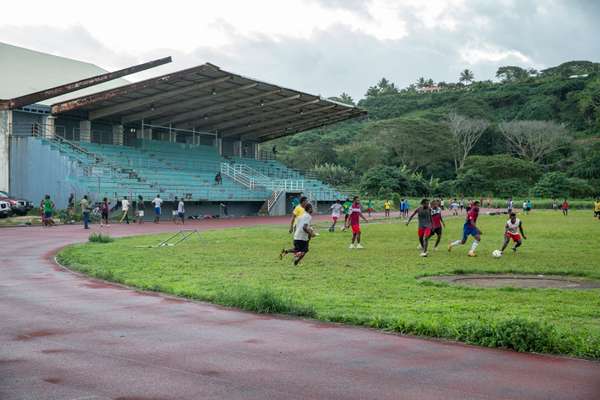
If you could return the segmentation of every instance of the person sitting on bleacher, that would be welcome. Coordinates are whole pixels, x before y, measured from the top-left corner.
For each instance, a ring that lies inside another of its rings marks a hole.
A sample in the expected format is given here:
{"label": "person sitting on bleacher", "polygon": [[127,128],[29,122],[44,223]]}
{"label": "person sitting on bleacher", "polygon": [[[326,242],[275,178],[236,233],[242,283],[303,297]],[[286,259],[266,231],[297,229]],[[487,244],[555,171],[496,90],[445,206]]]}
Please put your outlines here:
{"label": "person sitting on bleacher", "polygon": [[220,172],[216,172],[218,173],[215,176],[214,181],[215,179],[215,184],[218,185],[222,184],[222,177]]}

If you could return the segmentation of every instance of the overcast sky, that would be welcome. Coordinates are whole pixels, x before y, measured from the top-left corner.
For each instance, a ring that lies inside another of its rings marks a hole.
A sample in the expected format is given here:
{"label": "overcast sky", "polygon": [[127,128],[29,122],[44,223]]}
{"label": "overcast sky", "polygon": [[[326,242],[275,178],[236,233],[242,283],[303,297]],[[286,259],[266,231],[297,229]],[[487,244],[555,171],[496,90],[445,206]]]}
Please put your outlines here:
{"label": "overcast sky", "polygon": [[328,97],[346,91],[356,99],[362,98],[367,88],[384,76],[403,88],[421,76],[439,81],[456,81],[461,70],[467,68],[474,70],[476,79],[492,79],[499,65],[516,65],[541,69],[574,59],[600,61],[600,0],[398,0],[394,1],[380,0],[234,0],[204,1],[153,0],[135,1],[118,0],[74,1],[63,0],[41,1],[3,1],[0,17],[0,41],[94,63],[110,70],[169,55],[173,56],[174,63],[153,70],[155,74],[209,62],[226,70]]}

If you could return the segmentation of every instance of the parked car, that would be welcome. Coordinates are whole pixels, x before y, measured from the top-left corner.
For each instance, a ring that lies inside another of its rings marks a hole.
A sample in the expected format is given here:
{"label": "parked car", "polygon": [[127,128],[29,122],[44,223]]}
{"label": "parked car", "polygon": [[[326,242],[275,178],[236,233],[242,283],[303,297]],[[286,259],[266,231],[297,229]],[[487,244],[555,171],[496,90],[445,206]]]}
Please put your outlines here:
{"label": "parked car", "polygon": [[12,196],[8,193],[4,191],[0,191],[0,201],[8,202],[11,209],[14,214],[22,216],[27,214],[33,207],[32,202]]}
{"label": "parked car", "polygon": [[12,215],[13,211],[12,210],[9,202],[8,201],[0,200],[0,218],[5,218],[11,215]]}

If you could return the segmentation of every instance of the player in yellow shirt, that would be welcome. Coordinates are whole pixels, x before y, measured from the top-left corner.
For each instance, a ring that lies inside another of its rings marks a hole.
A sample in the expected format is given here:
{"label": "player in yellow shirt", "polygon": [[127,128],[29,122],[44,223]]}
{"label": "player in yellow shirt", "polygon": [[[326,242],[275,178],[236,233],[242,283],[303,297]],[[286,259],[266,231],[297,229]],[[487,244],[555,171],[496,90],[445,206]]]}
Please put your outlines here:
{"label": "player in yellow shirt", "polygon": [[385,217],[389,217],[390,215],[390,211],[392,206],[392,202],[388,200],[385,200],[384,203],[384,209]]}
{"label": "player in yellow shirt", "polygon": [[600,197],[597,197],[594,206],[594,217],[596,217],[600,219]]}
{"label": "player in yellow shirt", "polygon": [[289,232],[290,234],[294,232],[294,229],[295,221],[302,216],[305,212],[305,208],[304,208],[308,202],[308,200],[306,196],[302,196],[300,199],[300,203],[295,207],[293,211],[292,216],[290,223],[290,227]]}

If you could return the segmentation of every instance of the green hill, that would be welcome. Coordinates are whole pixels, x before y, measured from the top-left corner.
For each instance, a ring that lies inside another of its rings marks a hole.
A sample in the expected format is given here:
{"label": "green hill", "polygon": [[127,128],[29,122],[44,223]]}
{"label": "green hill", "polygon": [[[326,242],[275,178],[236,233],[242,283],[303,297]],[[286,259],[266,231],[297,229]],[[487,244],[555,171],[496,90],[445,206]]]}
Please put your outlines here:
{"label": "green hill", "polygon": [[[335,185],[360,187],[361,191],[380,194],[395,192],[414,195],[459,194],[471,195],[480,194],[508,195],[512,194],[551,195],[536,185],[549,173],[556,173],[563,181],[564,187],[553,191],[553,195],[592,196],[600,183],[600,64],[586,61],[572,61],[538,72],[511,66],[499,68],[497,76],[501,82],[481,81],[469,85],[439,82],[434,88],[438,92],[424,93],[433,83],[420,78],[419,84],[400,90],[384,79],[368,90],[365,98],[357,104],[369,112],[369,120],[343,123],[276,140],[282,160],[292,167],[314,171],[323,179]],[[529,159],[517,151],[501,130],[517,126],[504,123],[512,121],[534,121],[523,124],[525,130],[539,126],[548,126],[547,142],[551,142],[553,128],[561,132],[560,145],[538,159]],[[448,122],[451,112],[475,120],[485,120],[487,128],[471,150],[467,161],[462,168],[456,168],[455,140]],[[523,171],[523,162],[530,163],[529,169],[539,171],[534,180],[520,176],[497,178],[511,182],[498,185],[493,175],[482,178],[486,165],[493,170],[501,163],[507,170]],[[390,184],[385,178],[378,189],[372,176],[385,167],[408,182],[408,186]],[[344,94],[335,100],[351,102],[351,98]]]}

